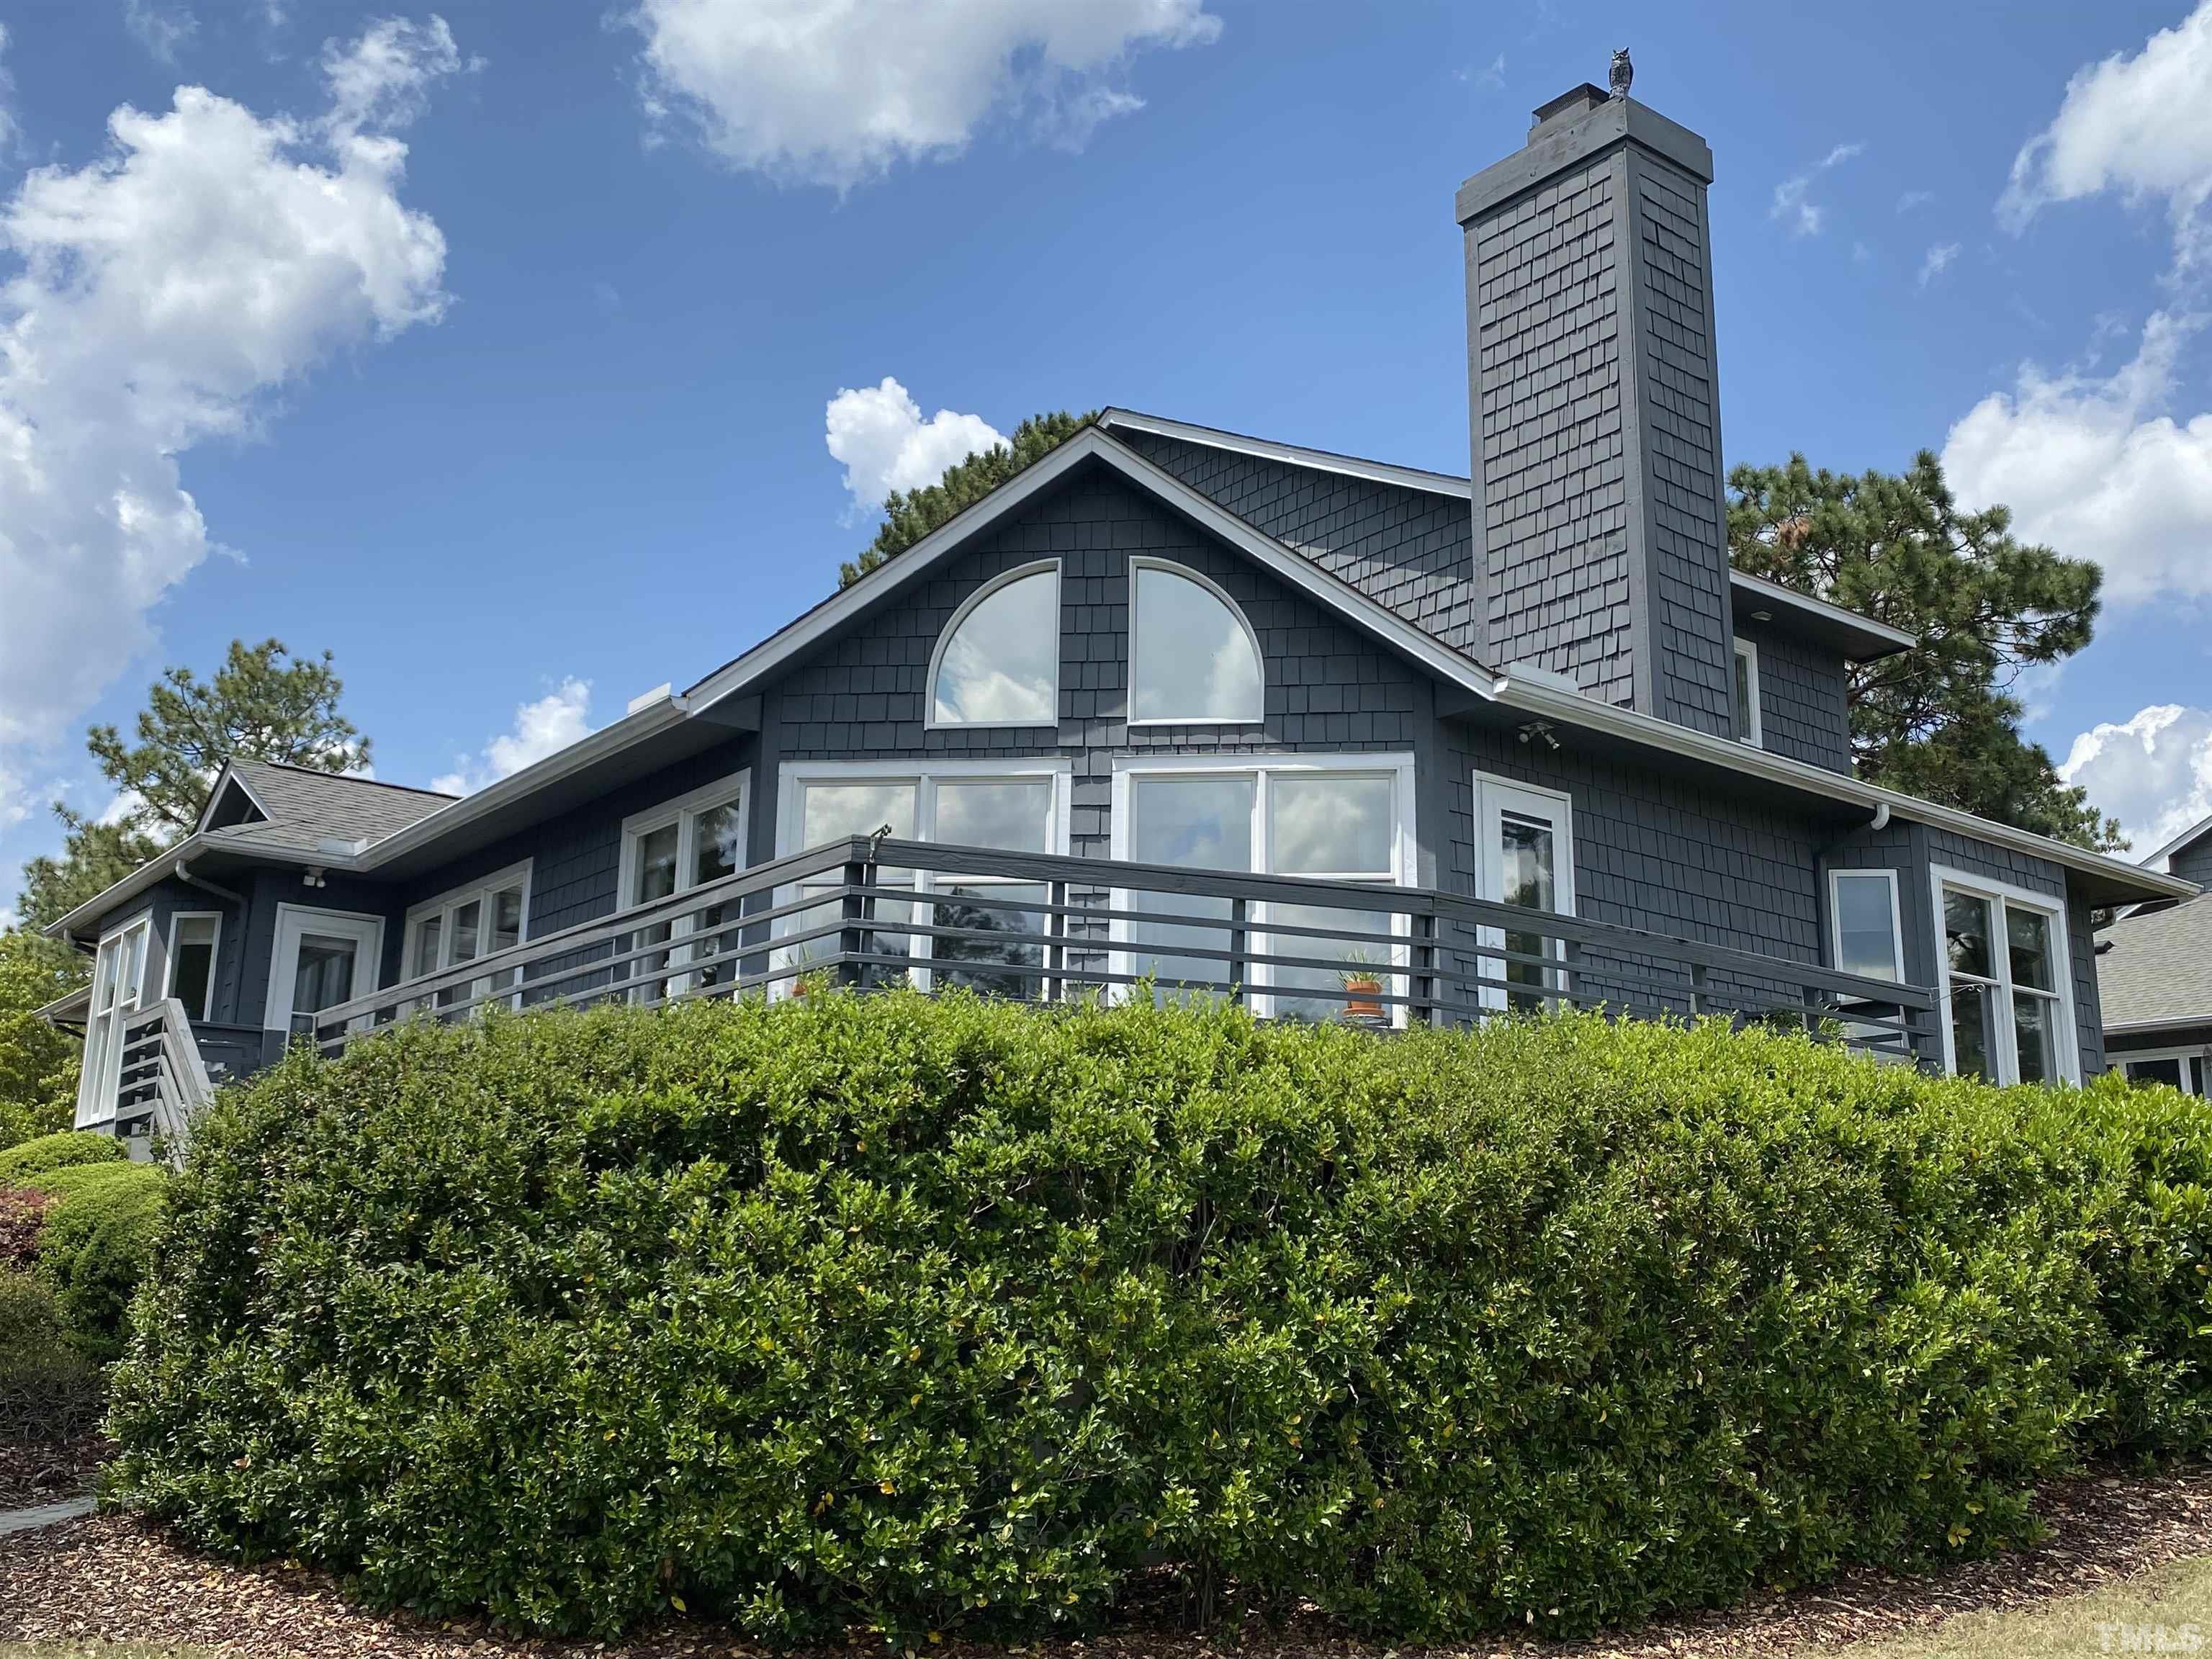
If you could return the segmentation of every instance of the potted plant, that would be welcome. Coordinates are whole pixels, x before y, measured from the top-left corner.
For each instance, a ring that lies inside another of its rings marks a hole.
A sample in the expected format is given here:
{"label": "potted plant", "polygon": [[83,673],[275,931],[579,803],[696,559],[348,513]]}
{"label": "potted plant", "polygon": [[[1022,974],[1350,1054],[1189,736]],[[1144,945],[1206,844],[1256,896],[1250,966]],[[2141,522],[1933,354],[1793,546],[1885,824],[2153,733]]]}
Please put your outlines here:
{"label": "potted plant", "polygon": [[1375,965],[1376,959],[1364,951],[1355,950],[1346,954],[1339,978],[1346,997],[1340,1017],[1346,1018],[1381,1018],[1385,1012],[1380,1000],[1382,990],[1381,976]]}

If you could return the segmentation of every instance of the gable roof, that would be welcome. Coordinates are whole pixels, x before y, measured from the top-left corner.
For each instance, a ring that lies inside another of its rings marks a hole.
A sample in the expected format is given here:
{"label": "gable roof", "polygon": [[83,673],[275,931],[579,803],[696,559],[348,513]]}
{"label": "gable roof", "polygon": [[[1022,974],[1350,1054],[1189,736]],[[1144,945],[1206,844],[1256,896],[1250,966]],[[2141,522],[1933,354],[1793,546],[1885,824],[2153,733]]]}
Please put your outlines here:
{"label": "gable roof", "polygon": [[2212,831],[2212,817],[2207,817],[2197,822],[2143,858],[2141,862],[2145,868],[2170,872],[2172,857]]}
{"label": "gable roof", "polygon": [[[834,593],[682,693],[642,700],[621,720],[465,799],[264,763],[240,763],[237,779],[253,793],[274,793],[268,823],[200,830],[48,927],[56,937],[96,920],[201,850],[225,847],[289,863],[310,863],[368,874],[551,788],[641,744],[678,735],[692,721],[732,726],[726,712],[783,665],[925,574],[946,556],[1087,464],[1104,465],[1464,696],[1463,708],[1488,703],[1574,726],[1805,796],[1853,805],[1881,821],[1893,813],[2027,853],[2084,876],[2091,902],[2194,896],[2197,884],[1771,752],[1599,701],[1535,675],[1493,668],[1445,642],[1261,530],[1114,437],[1105,426],[1143,420],[1196,435],[1211,431],[1112,411],[858,581]],[[1413,488],[1468,486],[1444,476],[1383,468]],[[1381,468],[1315,450],[1281,455],[1297,463]],[[1805,605],[1852,615],[1796,595]]]}
{"label": "gable roof", "polygon": [[[458,798],[434,791],[240,757],[228,763],[211,791],[197,832],[231,842],[311,852],[325,849],[329,842],[363,844],[383,839],[453,803]],[[235,787],[259,811],[261,819],[210,828],[227,793]]]}
{"label": "gable roof", "polygon": [[2189,902],[2127,916],[2112,923],[2100,937],[2101,952],[2096,959],[2102,1018],[2106,1031],[2152,1030],[2181,1025],[2212,1024],[2212,900]]}
{"label": "gable roof", "polygon": [[[1472,501],[1473,487],[1468,477],[1407,467],[1110,407],[1098,416],[1100,426],[1137,432],[1382,484]],[[1761,611],[1786,613],[1798,632],[1839,652],[1850,661],[1872,660],[1915,647],[1917,636],[1820,599],[1731,568],[1730,588],[1745,612]]]}

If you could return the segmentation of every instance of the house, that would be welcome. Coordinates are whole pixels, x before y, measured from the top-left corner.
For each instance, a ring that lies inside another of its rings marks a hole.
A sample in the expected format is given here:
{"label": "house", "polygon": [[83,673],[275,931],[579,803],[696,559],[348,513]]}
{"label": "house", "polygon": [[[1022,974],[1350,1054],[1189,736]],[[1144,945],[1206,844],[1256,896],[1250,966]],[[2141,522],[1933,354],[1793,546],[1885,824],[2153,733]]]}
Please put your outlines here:
{"label": "house", "polygon": [[[2167,1083],[2200,1097],[2212,1091],[2212,902],[2163,899],[2128,906],[2100,933],[2094,946],[2108,1063],[2139,1081]],[[2143,860],[2148,869],[2201,884],[2212,877],[2212,817],[2191,825]]]}
{"label": "house", "polygon": [[1526,146],[1462,184],[1472,476],[1441,475],[1116,409],[933,534],[683,690],[648,693],[613,725],[464,800],[241,761],[225,769],[194,832],[57,925],[94,952],[80,1123],[129,1132],[187,1113],[212,1076],[243,1075],[301,1035],[328,1042],[407,1014],[612,996],[788,994],[809,965],[1031,996],[1196,982],[1234,989],[1270,1016],[1447,1021],[1554,1002],[1807,1021],[1923,1063],[2006,1080],[2079,1080],[2106,1066],[2091,911],[2193,896],[2194,883],[1908,797],[1852,775],[1846,718],[1846,665],[1912,647],[1898,629],[1732,570],[1726,553],[1704,141],[1641,104],[1583,85],[1538,110]]}

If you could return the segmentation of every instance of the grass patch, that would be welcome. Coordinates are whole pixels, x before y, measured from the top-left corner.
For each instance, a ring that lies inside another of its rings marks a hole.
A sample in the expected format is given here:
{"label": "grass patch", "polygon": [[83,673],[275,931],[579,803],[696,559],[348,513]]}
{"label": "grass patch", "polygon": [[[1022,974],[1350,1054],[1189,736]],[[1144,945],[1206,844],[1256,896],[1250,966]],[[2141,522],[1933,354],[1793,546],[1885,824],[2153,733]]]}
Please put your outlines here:
{"label": "grass patch", "polygon": [[1840,1647],[1820,1645],[1799,1650],[1799,1659],[1832,1654],[1853,1659],[2031,1659],[2112,1653],[2196,1652],[2212,1647],[2212,1556],[2166,1565],[2147,1575],[2091,1595],[2058,1598],[2034,1607],[1962,1615],[1935,1629]]}

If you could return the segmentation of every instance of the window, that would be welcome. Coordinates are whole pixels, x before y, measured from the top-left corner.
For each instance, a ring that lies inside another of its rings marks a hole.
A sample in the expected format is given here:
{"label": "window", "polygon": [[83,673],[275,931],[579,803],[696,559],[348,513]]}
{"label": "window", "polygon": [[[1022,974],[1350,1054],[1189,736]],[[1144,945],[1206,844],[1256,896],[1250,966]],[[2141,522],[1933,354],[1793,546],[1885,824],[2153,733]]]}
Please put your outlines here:
{"label": "window", "polygon": [[1164,723],[1243,724],[1261,722],[1264,710],[1262,672],[1257,641],[1241,612],[1218,586],[1188,569],[1153,560],[1133,558],[1128,562],[1132,593],[1130,629],[1130,719],[1133,724]]}
{"label": "window", "polygon": [[[509,949],[526,939],[532,864],[526,860],[410,907],[406,914],[402,975],[410,981]],[[495,975],[440,991],[438,1006],[449,1006],[519,985],[520,971],[510,968]]]}
{"label": "window", "polygon": [[1832,960],[1838,970],[1896,984],[1903,981],[1902,942],[1896,872],[1889,870],[1856,871],[1832,871],[1830,879]]}
{"label": "window", "polygon": [[[888,825],[894,838],[1024,852],[1066,854],[1071,771],[1062,760],[939,762],[918,768],[902,763],[793,763],[781,772],[778,849],[781,857],[848,836],[868,836]],[[996,877],[945,876],[887,869],[881,881],[932,896],[927,926],[957,931],[958,937],[922,939],[901,933],[872,934],[863,947],[873,953],[915,959],[909,970],[880,964],[863,969],[864,984],[907,970],[922,988],[962,987],[1001,996],[1035,999],[1041,983],[1042,968],[1045,916],[1005,906],[1048,902],[1048,885]],[[836,939],[828,936],[787,947],[778,954],[779,967],[824,959],[836,953]],[[785,934],[836,925],[837,914],[826,903],[782,925]],[[915,905],[901,900],[878,900],[876,919],[902,927],[915,922]],[[826,872],[799,890],[822,890],[842,884],[842,870]]]}
{"label": "window", "polygon": [[216,963],[220,943],[222,916],[215,912],[179,912],[173,915],[170,927],[167,995],[178,1000],[190,1019],[203,1023],[212,1019]]}
{"label": "window", "polygon": [[932,659],[930,726],[1057,726],[1060,641],[1059,565],[1054,561],[1011,570],[981,589],[963,605],[944,631]]}
{"label": "window", "polygon": [[123,1024],[141,1007],[151,920],[143,915],[101,939],[95,957],[75,1126],[82,1128],[113,1121],[120,1072]]}
{"label": "window", "polygon": [[2070,1006],[2068,955],[2063,913],[2057,901],[1974,876],[1939,868],[1932,875],[1942,932],[1946,1057],[1950,1071],[2007,1084],[2078,1080],[2078,1053]]}
{"label": "window", "polygon": [[1755,746],[1763,744],[1760,707],[1758,648],[1753,642],[1738,637],[1733,643],[1733,672],[1735,729],[1738,740]]}
{"label": "window", "polygon": [[[1565,793],[1476,773],[1474,779],[1478,897],[1537,912],[1571,915],[1575,913],[1571,802]],[[1565,989],[1565,972],[1531,961],[1479,955],[1476,972],[1504,983],[1480,988],[1481,1006],[1534,1014],[1561,1000],[1543,993]],[[1522,957],[1558,958],[1562,953],[1559,943],[1542,933],[1484,928],[1477,930],[1480,943]]]}
{"label": "window", "polygon": [[357,913],[336,912],[283,903],[278,904],[264,1028],[312,1038],[319,1012],[375,989],[383,934],[382,918]]}
{"label": "window", "polygon": [[[746,866],[748,773],[742,771],[625,819],[618,890],[623,908],[653,902],[732,876]],[[655,974],[665,966],[700,963],[699,971],[653,982],[635,994],[645,1000],[705,990],[732,982],[737,974],[734,932],[714,932],[735,910],[718,904],[678,921],[656,923],[622,939],[622,951],[683,939],[670,951],[643,957],[622,969],[623,977]]]}
{"label": "window", "polygon": [[[1217,758],[1125,762],[1116,768],[1112,856],[1121,860],[1178,868],[1243,871],[1385,885],[1413,880],[1413,772],[1409,756],[1285,757],[1237,766]],[[1345,977],[1369,967],[1389,994],[1404,994],[1404,948],[1388,942],[1403,933],[1403,917],[1387,910],[1276,903],[1254,906],[1248,921],[1254,954],[1308,958],[1307,963],[1255,963],[1244,973],[1255,1011],[1276,1018],[1328,1018],[1343,1012]],[[1179,985],[1218,986],[1228,977],[1231,904],[1224,899],[1132,890],[1116,892],[1113,908],[1139,914],[1115,922],[1115,973],[1154,977],[1157,996],[1171,997]],[[1365,935],[1368,944],[1270,929],[1330,929]],[[1146,915],[1199,920],[1148,921]]]}
{"label": "window", "polygon": [[2208,1060],[2203,1048],[2180,1049],[2116,1051],[2109,1055],[2112,1063],[2121,1069],[2131,1083],[2141,1085],[2162,1084],[2200,1097],[2207,1095]]}

